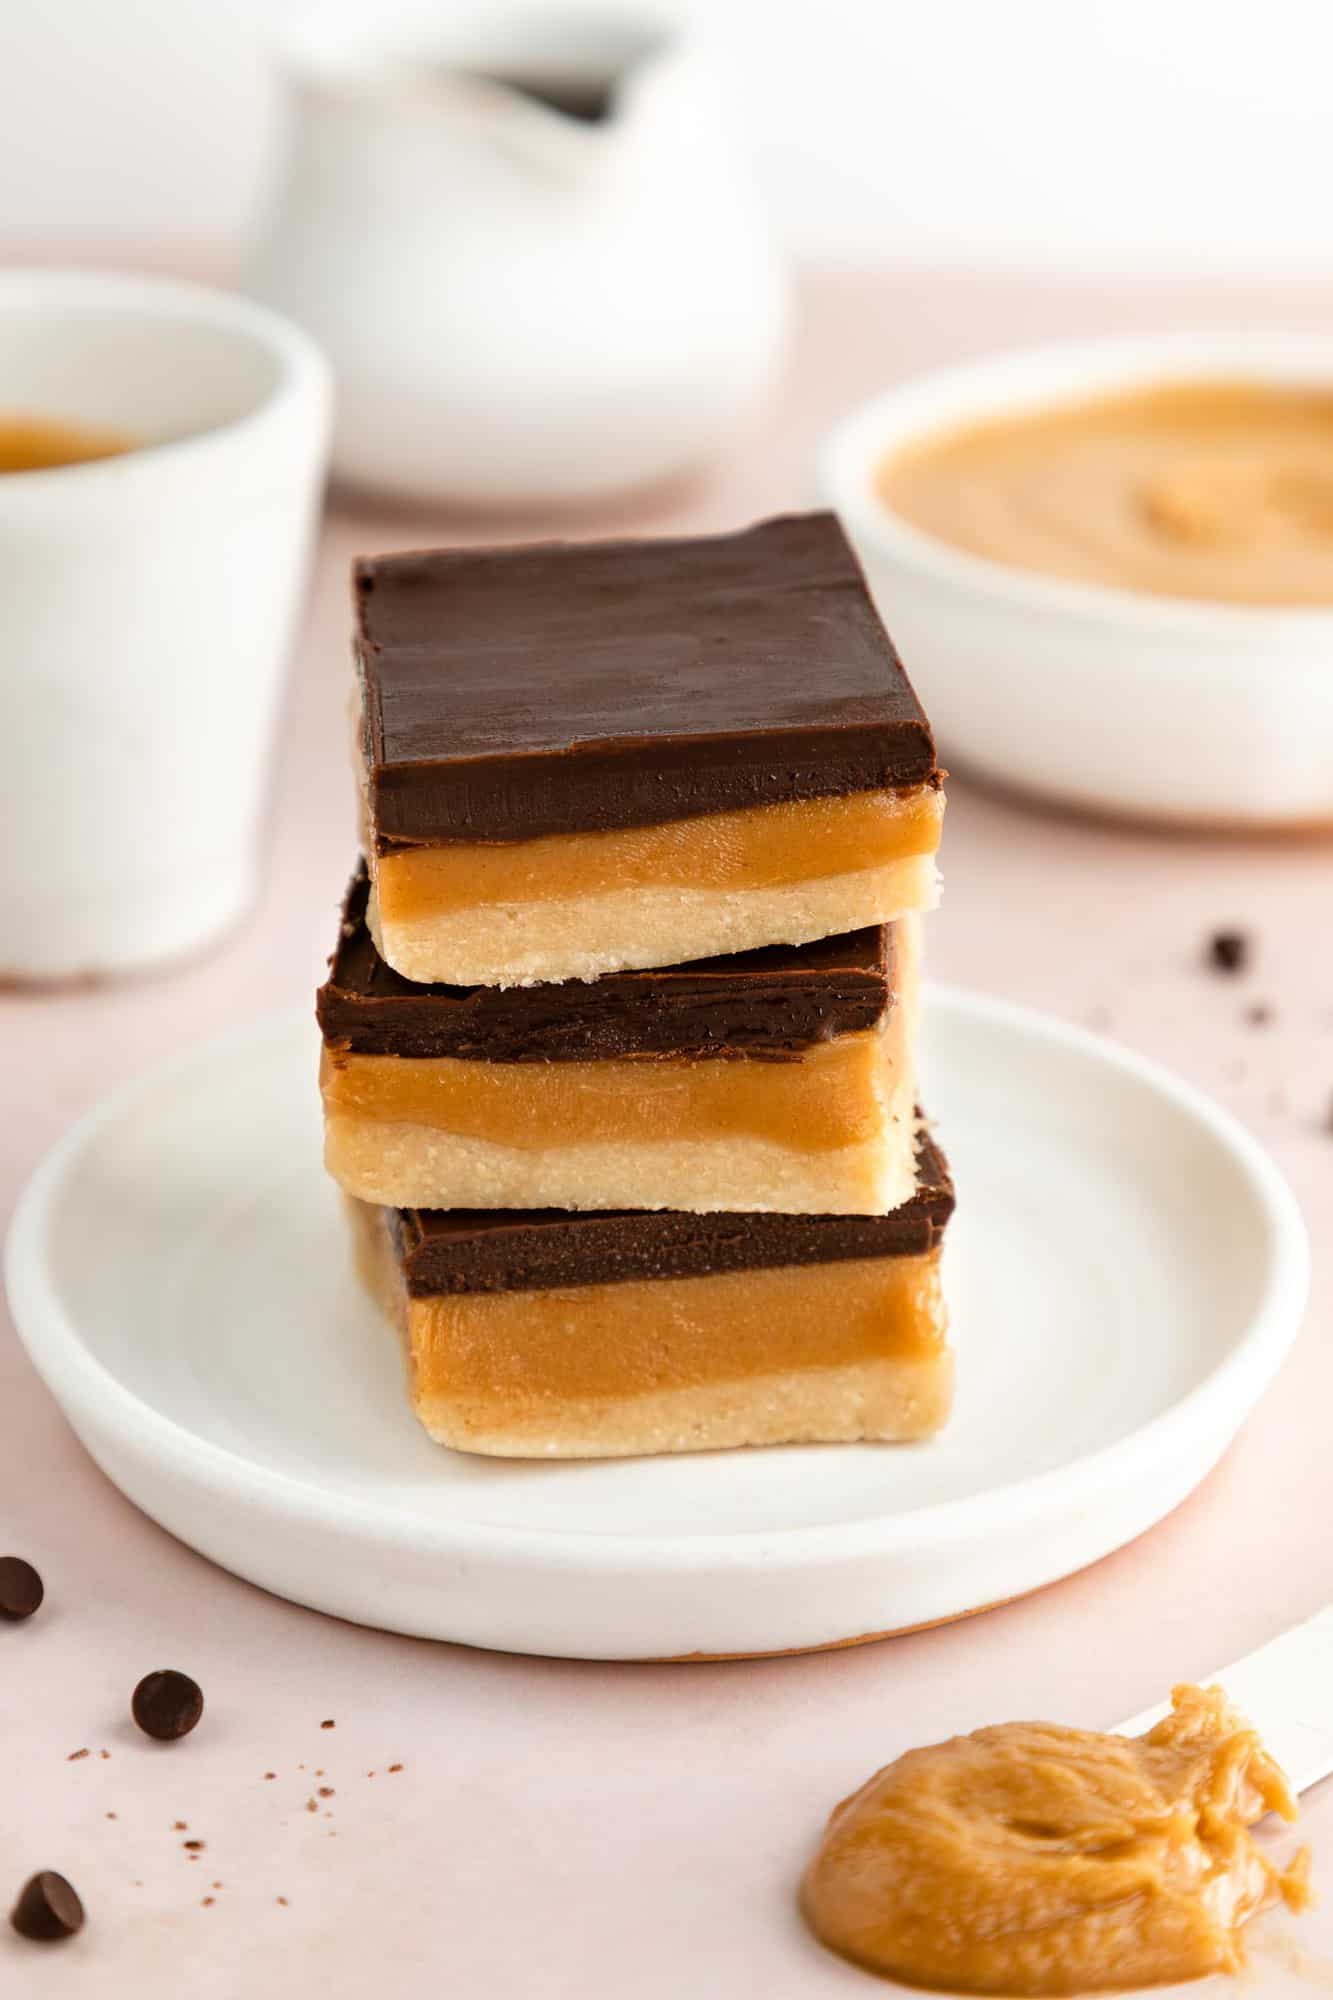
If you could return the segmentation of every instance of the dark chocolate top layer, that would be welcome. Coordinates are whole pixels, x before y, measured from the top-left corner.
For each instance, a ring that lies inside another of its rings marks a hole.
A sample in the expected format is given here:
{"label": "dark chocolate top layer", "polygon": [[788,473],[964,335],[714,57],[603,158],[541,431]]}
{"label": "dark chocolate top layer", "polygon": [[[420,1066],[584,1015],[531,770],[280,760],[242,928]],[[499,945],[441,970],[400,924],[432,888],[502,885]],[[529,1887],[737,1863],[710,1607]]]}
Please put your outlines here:
{"label": "dark chocolate top layer", "polygon": [[954,1193],[945,1158],[928,1136],[918,1145],[918,1185],[913,1200],[883,1216],[860,1216],[745,1213],[688,1214],[672,1211],[391,1211],[408,1291],[413,1296],[536,1290],[924,1253],[938,1244],[954,1207]]}
{"label": "dark chocolate top layer", "polygon": [[363,869],[350,885],[329,978],[317,995],[317,1015],[326,1044],[353,1053],[513,1062],[605,1059],[632,1055],[793,1059],[815,1043],[877,1026],[891,1007],[892,928],[872,928],[801,947],[777,947],[665,968],[608,975],[600,979],[509,989],[410,984],[383,962],[364,923],[368,883]]}
{"label": "dark chocolate top layer", "polygon": [[565,832],[658,824],[722,810],[920,784],[937,776],[929,725],[872,603],[855,556],[833,513],[775,518],[740,533],[710,538],[432,551],[359,560],[354,575],[367,799],[377,845],[512,841]]}

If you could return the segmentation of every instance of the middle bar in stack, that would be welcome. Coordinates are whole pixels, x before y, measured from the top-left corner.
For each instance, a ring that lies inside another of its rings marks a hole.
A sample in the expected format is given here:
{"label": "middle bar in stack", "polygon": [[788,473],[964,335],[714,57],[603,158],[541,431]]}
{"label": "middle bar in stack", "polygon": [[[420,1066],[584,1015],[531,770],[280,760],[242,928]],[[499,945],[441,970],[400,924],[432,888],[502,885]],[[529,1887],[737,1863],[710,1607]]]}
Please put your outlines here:
{"label": "middle bar in stack", "polygon": [[346,1192],[364,1201],[410,1208],[674,1209],[879,1214],[910,1199],[914,1186],[917,924],[914,918],[799,947],[783,946],[681,966],[606,975],[597,981],[511,989],[413,985],[383,964],[365,923],[368,881],[362,872],[349,891],[338,949],[318,999],[328,1169]]}

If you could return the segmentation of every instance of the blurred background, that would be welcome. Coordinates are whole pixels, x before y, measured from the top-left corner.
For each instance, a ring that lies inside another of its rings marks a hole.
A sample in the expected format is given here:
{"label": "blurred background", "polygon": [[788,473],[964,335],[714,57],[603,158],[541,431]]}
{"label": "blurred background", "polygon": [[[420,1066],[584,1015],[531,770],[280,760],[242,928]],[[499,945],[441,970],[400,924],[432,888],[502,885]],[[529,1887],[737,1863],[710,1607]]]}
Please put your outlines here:
{"label": "blurred background", "polygon": [[[699,0],[674,10],[709,26],[724,60],[768,208],[785,242],[804,259],[990,268],[1295,274],[1333,267],[1328,207],[1333,9],[1320,0],[982,0]],[[170,262],[175,250],[224,274],[235,262],[262,198],[278,112],[265,39],[280,9],[266,0],[48,0],[40,8],[7,0],[0,84],[0,237],[10,253]]]}

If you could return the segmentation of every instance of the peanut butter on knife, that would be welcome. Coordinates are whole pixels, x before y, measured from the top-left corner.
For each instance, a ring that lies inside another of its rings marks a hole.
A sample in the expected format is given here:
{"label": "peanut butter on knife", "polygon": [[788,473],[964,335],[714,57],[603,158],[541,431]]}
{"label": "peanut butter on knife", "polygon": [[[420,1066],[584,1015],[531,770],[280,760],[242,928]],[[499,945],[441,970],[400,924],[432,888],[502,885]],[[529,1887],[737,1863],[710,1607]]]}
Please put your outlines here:
{"label": "peanut butter on knife", "polygon": [[822,1943],[867,1969],[910,1985],[971,1993],[1041,1996],[1147,1987],[1238,1969],[1244,1958],[1241,1930],[1254,1913],[1279,1898],[1297,1910],[1308,1900],[1306,1851],[1283,1870],[1254,1842],[1248,1828],[1271,1811],[1293,1820],[1297,1809],[1286,1776],[1220,1688],[1176,1687],[1170,1713],[1142,1737],[1103,1734],[1041,1723],[1007,1723],[906,1753],[836,1808],[802,1887],[803,1913]]}

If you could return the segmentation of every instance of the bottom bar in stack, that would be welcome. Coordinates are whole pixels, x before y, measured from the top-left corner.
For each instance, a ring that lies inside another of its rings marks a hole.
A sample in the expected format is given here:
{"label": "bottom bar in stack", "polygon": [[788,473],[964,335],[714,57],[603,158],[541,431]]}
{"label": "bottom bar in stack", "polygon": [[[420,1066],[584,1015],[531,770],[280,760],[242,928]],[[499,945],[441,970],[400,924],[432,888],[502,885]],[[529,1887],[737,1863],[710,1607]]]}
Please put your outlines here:
{"label": "bottom bar in stack", "polygon": [[594,1458],[784,1443],[919,1439],[937,1432],[950,1412],[953,1372],[939,1272],[942,1237],[955,1201],[946,1163],[932,1141],[921,1137],[914,1197],[886,1215],[430,1210],[389,1209],[347,1199],[361,1273],[370,1291],[402,1331],[415,1412],[433,1439],[459,1449],[498,1456]]}

